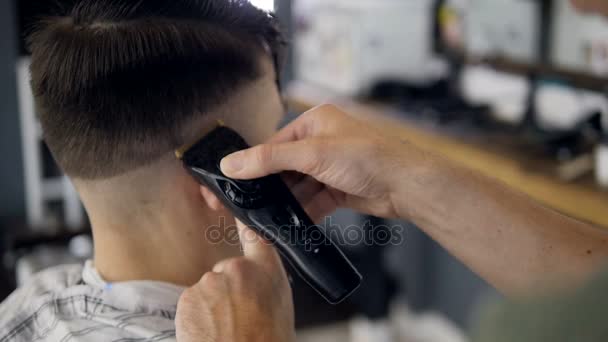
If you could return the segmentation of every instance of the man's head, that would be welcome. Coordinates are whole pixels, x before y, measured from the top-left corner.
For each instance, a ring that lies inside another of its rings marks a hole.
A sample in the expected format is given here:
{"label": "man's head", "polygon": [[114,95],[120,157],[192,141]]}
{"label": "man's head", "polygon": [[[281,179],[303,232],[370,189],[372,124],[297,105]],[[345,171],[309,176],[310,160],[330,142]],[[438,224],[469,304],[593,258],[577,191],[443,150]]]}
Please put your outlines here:
{"label": "man's head", "polygon": [[193,284],[215,262],[234,255],[232,248],[204,248],[210,241],[206,233],[231,222],[215,199],[208,199],[175,157],[173,151],[184,144],[193,142],[208,124],[220,119],[237,131],[252,145],[262,142],[273,134],[284,111],[277,84],[278,74],[277,67],[283,41],[274,17],[258,9],[245,0],[75,0],[77,4],[63,14],[42,20],[30,36],[32,86],[46,142],[61,168],[74,180],[90,218],[95,238],[95,264],[104,276],[111,280],[148,279],[168,281],[180,284]]}
{"label": "man's head", "polygon": [[245,0],[82,0],[66,13],[42,20],[28,39],[32,54],[32,85],[46,142],[62,169],[73,178],[88,180],[108,179],[154,163],[194,137],[205,121],[220,117],[239,126],[241,133],[254,139],[263,138],[276,124],[281,110],[274,81],[278,77],[272,62],[278,59],[283,42],[274,17],[258,9]]}

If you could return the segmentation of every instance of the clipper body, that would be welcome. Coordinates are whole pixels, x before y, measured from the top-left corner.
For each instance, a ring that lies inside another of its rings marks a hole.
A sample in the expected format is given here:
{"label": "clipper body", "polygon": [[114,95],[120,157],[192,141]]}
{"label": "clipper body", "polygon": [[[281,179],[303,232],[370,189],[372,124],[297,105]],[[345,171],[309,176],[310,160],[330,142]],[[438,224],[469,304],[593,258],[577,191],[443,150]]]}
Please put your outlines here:
{"label": "clipper body", "polygon": [[225,176],[220,169],[220,161],[229,154],[249,147],[242,137],[230,128],[220,125],[186,150],[177,152],[185,167],[198,182],[208,187],[218,198],[237,218],[274,244],[283,256],[306,282],[330,303],[337,304],[350,295],[360,284],[362,277],[342,252],[308,216],[279,175],[272,175],[258,179],[245,181],[232,179]]}

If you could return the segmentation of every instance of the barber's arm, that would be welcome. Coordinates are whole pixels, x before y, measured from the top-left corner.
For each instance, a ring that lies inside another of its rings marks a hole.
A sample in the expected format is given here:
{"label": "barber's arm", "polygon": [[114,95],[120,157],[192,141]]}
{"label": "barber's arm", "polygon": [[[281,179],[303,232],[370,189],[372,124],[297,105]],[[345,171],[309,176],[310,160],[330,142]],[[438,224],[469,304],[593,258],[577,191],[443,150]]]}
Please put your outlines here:
{"label": "barber's arm", "polygon": [[308,175],[305,179],[291,176],[296,192],[304,193],[307,199],[303,204],[312,216],[320,217],[339,207],[347,207],[376,216],[408,219],[412,221],[477,273],[504,293],[515,295],[531,291],[557,280],[563,286],[573,286],[585,280],[608,257],[608,233],[562,215],[539,204],[523,194],[511,190],[499,182],[453,164],[445,159],[422,150],[405,141],[385,135],[368,124],[354,119],[333,106],[326,105],[311,110],[282,130],[268,143],[227,157],[222,162],[222,169],[228,176],[246,179],[287,171]]}

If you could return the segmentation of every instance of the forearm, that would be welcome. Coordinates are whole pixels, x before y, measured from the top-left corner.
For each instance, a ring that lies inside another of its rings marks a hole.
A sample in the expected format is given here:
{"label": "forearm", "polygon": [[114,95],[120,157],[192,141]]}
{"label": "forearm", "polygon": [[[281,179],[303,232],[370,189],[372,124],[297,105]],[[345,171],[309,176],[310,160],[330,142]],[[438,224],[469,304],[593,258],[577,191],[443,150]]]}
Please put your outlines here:
{"label": "forearm", "polygon": [[562,215],[539,204],[525,195],[508,188],[501,183],[457,166],[446,160],[422,152],[422,160],[416,168],[405,166],[407,177],[399,185],[402,201],[396,201],[401,216],[410,219],[480,276],[503,292],[512,295],[538,290],[540,286],[571,286],[580,283],[603,263],[608,255],[608,231],[604,231]]}
{"label": "forearm", "polygon": [[308,175],[324,186],[312,202],[324,208],[346,207],[380,217],[400,217],[412,221],[472,269],[503,292],[514,294],[531,291],[558,277],[559,281],[552,284],[578,283],[583,280],[601,264],[608,255],[608,231],[599,230],[561,215],[540,205],[522,194],[510,190],[500,183],[459,167],[444,159],[425,152],[398,138],[391,137],[365,123],[354,119],[334,106],[320,106],[304,114],[277,134],[271,142],[231,156],[222,161],[222,169],[227,176],[242,179],[250,179],[285,171],[294,171]]}

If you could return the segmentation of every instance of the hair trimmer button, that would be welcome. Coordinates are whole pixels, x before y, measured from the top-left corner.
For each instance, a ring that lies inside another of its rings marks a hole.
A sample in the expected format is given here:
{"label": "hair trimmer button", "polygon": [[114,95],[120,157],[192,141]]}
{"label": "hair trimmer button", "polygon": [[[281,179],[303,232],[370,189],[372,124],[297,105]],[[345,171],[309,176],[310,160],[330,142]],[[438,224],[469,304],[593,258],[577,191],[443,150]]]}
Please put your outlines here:
{"label": "hair trimmer button", "polygon": [[256,193],[246,193],[236,186],[230,182],[225,182],[220,185],[224,194],[231,202],[239,207],[247,209],[254,209],[263,206],[263,197]]}
{"label": "hair trimmer button", "polygon": [[245,193],[254,194],[260,191],[260,187],[259,185],[256,181],[238,180],[234,180],[234,185],[240,190]]}
{"label": "hair trimmer button", "polygon": [[226,196],[232,201],[235,202],[238,196],[237,195],[235,191],[229,188],[225,192]]}

